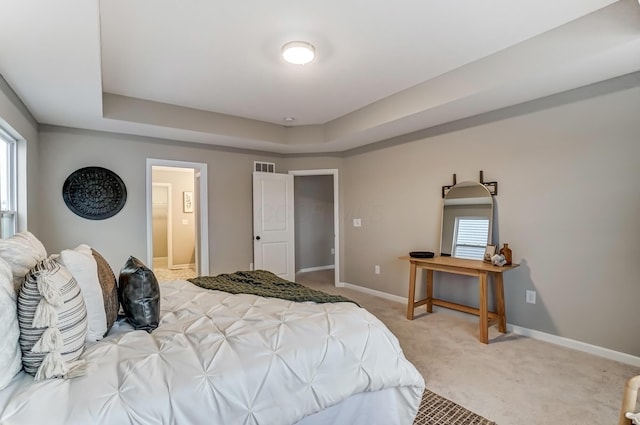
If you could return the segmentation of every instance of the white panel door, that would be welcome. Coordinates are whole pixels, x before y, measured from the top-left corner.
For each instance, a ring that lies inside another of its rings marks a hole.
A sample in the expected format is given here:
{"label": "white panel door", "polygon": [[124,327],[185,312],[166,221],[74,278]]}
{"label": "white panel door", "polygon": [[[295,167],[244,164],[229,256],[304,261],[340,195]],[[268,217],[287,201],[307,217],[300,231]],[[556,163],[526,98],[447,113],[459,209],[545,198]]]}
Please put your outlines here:
{"label": "white panel door", "polygon": [[270,271],[284,279],[295,281],[294,234],[294,208],[293,175],[284,174],[253,172],[253,203],[254,257],[255,269],[261,269]]}

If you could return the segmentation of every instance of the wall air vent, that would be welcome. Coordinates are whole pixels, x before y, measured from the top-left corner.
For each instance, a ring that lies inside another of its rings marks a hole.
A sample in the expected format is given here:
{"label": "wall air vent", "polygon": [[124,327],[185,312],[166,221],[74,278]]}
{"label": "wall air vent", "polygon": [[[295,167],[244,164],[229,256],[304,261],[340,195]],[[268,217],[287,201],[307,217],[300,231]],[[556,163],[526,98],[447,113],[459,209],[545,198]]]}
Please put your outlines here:
{"label": "wall air vent", "polygon": [[266,162],[254,161],[254,170],[252,171],[259,172],[264,172],[275,173],[275,163]]}

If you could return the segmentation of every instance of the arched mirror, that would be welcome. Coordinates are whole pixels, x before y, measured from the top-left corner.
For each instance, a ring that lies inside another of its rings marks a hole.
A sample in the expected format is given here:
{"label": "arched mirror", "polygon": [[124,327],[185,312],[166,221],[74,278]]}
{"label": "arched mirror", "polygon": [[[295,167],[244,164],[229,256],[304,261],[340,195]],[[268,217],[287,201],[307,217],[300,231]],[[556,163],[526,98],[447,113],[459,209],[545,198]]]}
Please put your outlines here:
{"label": "arched mirror", "polygon": [[450,189],[445,196],[443,204],[441,243],[440,251],[442,256],[450,256],[458,258],[475,259],[482,260],[487,244],[491,244],[493,217],[493,198],[488,189],[481,183],[466,181],[457,184]]}

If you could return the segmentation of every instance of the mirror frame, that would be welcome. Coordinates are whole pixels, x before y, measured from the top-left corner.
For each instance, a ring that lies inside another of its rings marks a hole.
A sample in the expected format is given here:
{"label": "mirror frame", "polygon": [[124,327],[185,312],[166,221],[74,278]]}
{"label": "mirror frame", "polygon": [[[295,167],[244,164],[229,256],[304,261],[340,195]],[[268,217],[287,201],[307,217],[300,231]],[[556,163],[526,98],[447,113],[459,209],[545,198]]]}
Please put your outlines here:
{"label": "mirror frame", "polygon": [[[443,200],[442,208],[440,242],[440,256],[453,256],[453,239],[455,232],[455,221],[461,214],[456,213],[455,208],[449,208],[450,213],[447,215],[447,206],[454,207],[460,211],[464,211],[465,207],[473,215],[473,211],[468,209],[475,207],[481,207],[478,209],[486,209],[482,206],[490,205],[489,210],[482,214],[477,214],[476,217],[485,217],[489,219],[488,233],[486,242],[482,249],[483,255],[487,244],[492,244],[492,240],[494,217],[494,202],[492,194],[486,186],[481,183],[470,181],[463,181],[451,187]],[[451,239],[450,247],[444,243],[445,236]],[[460,196],[466,193],[474,196]],[[482,256],[478,259],[482,260]]]}

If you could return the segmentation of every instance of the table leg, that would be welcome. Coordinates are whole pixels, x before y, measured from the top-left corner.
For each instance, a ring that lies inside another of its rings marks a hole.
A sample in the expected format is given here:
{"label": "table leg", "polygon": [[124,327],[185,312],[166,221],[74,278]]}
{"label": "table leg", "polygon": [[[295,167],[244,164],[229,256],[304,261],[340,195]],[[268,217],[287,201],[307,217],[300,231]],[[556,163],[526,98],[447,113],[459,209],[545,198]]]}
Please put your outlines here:
{"label": "table leg", "polygon": [[407,311],[407,320],[413,320],[414,311],[415,295],[416,270],[416,264],[411,261],[410,266],[409,289]]}
{"label": "table leg", "polygon": [[487,273],[480,273],[479,278],[479,302],[480,306],[479,310],[479,341],[487,345],[488,341],[488,311],[487,288]]}
{"label": "table leg", "polygon": [[497,313],[499,317],[498,320],[498,330],[502,333],[506,333],[506,315],[505,306],[504,291],[503,278],[502,273],[494,273],[495,285],[495,298]]}
{"label": "table leg", "polygon": [[427,274],[426,280],[427,284],[426,293],[427,298],[426,309],[428,313],[432,313],[433,311],[433,270],[426,270]]}

